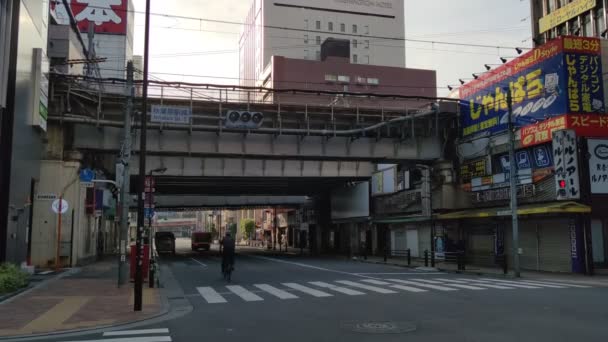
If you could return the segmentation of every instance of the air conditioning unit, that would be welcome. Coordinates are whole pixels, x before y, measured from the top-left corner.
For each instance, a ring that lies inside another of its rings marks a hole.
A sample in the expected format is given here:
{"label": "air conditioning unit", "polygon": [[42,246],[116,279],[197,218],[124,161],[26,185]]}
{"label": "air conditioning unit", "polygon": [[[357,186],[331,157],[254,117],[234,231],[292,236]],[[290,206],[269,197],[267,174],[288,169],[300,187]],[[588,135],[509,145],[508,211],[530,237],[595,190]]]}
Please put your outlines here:
{"label": "air conditioning unit", "polygon": [[240,111],[232,110],[228,110],[226,114],[226,118],[224,124],[225,129],[226,128],[255,129],[259,128],[262,124],[264,119],[263,113],[259,112]]}

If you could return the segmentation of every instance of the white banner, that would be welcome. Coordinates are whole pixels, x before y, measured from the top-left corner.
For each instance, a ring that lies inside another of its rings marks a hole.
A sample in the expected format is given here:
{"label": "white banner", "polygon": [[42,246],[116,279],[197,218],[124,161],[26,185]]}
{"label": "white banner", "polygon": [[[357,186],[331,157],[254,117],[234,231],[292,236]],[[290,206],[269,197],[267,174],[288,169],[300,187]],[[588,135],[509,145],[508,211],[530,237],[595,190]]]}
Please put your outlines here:
{"label": "white banner", "polygon": [[604,139],[603,140],[597,139],[588,139],[588,149],[590,157],[589,162],[589,171],[590,177],[591,193],[596,194],[608,194],[608,140]]}

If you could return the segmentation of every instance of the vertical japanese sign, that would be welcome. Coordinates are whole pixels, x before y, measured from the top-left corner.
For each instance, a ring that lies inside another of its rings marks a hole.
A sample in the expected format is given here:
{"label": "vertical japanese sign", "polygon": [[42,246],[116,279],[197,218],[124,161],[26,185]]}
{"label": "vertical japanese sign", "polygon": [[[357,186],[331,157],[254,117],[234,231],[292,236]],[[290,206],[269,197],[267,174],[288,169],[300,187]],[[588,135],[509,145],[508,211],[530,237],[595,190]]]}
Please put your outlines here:
{"label": "vertical japanese sign", "polygon": [[[482,134],[491,134],[506,131],[508,122],[507,93],[512,92],[512,118],[515,128],[529,125],[564,114],[591,114],[604,112],[604,102],[599,39],[583,37],[559,37],[505,64],[482,75],[460,88],[461,136],[466,137]],[[543,130],[533,137],[528,133],[527,139],[542,140]]]}
{"label": "vertical japanese sign", "polygon": [[588,150],[590,155],[589,162],[589,172],[591,188],[591,193],[596,194],[608,194],[608,140],[592,139],[588,139]]}
{"label": "vertical japanese sign", "polygon": [[571,264],[573,273],[585,273],[584,250],[584,243],[583,239],[582,226],[575,219],[571,219],[569,225],[571,248]]}
{"label": "vertical japanese sign", "polygon": [[[580,199],[579,167],[578,162],[578,155],[575,132],[572,130],[561,130],[553,133],[553,154],[555,169],[556,188],[558,189],[557,200]],[[565,193],[559,193],[560,189],[565,190]]]}

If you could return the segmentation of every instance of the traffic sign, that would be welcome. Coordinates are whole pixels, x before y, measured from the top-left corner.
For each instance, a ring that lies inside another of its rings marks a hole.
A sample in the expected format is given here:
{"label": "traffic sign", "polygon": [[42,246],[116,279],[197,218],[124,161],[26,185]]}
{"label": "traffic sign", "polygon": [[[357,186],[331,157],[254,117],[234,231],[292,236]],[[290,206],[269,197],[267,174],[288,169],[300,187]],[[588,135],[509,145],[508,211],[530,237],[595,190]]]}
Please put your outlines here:
{"label": "traffic sign", "polygon": [[51,193],[40,193],[42,194],[37,194],[36,197],[37,200],[46,201],[51,201],[56,199],[59,197],[55,194]]}
{"label": "traffic sign", "polygon": [[[55,199],[57,200],[54,200],[51,206],[52,210],[57,214],[59,214],[60,208],[59,210],[60,199]],[[61,214],[67,213],[69,206],[68,202],[64,199],[61,199]]]}
{"label": "traffic sign", "polygon": [[87,188],[93,188],[94,186],[94,182],[80,182],[80,186]]}

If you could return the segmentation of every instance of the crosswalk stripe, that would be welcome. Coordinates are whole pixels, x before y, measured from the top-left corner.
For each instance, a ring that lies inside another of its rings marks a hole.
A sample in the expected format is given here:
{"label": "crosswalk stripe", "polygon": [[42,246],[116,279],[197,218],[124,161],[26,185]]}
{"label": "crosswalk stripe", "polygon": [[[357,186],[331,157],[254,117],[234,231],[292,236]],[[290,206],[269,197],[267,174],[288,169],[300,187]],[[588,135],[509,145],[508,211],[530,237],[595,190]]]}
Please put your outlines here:
{"label": "crosswalk stripe", "polygon": [[146,336],[144,337],[129,337],[123,338],[105,339],[87,340],[69,341],[65,342],[172,342],[171,336]]}
{"label": "crosswalk stripe", "polygon": [[523,283],[533,285],[549,285],[566,287],[585,288],[591,288],[591,286],[580,285],[576,284],[563,283],[553,282],[538,281],[532,280],[526,280],[528,279],[520,281]]}
{"label": "crosswalk stripe", "polygon": [[401,285],[397,285],[383,281],[380,281],[372,279],[364,279],[363,282],[366,282],[371,284],[380,285],[387,285],[393,288],[399,289],[404,291],[413,292],[427,292],[427,290],[412,287]]}
{"label": "crosswalk stripe", "polygon": [[[514,289],[514,287],[502,286],[503,285],[485,284],[481,285],[480,283],[480,286],[497,289]],[[466,282],[462,281],[449,279],[443,278],[436,278],[436,279],[452,283],[466,284]]]}
{"label": "crosswalk stripe", "polygon": [[103,336],[124,336],[135,335],[156,334],[167,334],[169,333],[169,329],[165,328],[160,328],[162,329],[155,329],[135,330],[117,331],[105,332],[104,331]]}
{"label": "crosswalk stripe", "polygon": [[267,284],[255,284],[252,286],[254,286],[264,291],[281,299],[295,299],[299,298],[298,296],[272,286]]}
{"label": "crosswalk stripe", "polygon": [[461,280],[469,282],[478,283],[483,286],[483,284],[493,284],[493,283],[497,284],[510,286],[520,288],[535,289],[539,289],[542,287],[522,284],[512,284],[500,282],[493,282],[478,280],[469,279],[465,278],[458,278]]}
{"label": "crosswalk stripe", "polygon": [[[504,284],[521,284],[535,286],[553,288],[566,288],[566,286],[562,286],[547,284],[536,284],[528,283],[525,281],[515,281],[503,280],[499,280],[497,281],[499,281]],[[488,281],[492,282],[497,280],[494,279],[490,278],[481,278],[481,280]]]}
{"label": "crosswalk stripe", "polygon": [[284,286],[300,291],[313,296],[316,297],[329,297],[334,295],[321,291],[308,287],[294,283],[283,283]]}
{"label": "crosswalk stripe", "polygon": [[308,282],[311,284],[316,286],[325,288],[338,292],[348,295],[365,295],[365,293],[351,289],[343,287],[341,287],[331,284],[323,282]]}
{"label": "crosswalk stripe", "polygon": [[212,288],[210,287],[197,287],[196,289],[200,294],[208,303],[212,304],[221,303],[225,303],[227,302],[225,298],[223,297]]}
{"label": "crosswalk stripe", "polygon": [[363,279],[362,282],[364,282],[376,285],[391,285],[393,284],[383,281],[382,281],[371,279]]}
{"label": "crosswalk stripe", "polygon": [[458,291],[458,289],[435,285],[420,283],[398,279],[388,279],[389,281],[396,282],[401,284],[410,285],[418,287],[428,288],[443,291]]}
{"label": "crosswalk stripe", "polygon": [[445,282],[434,281],[423,279],[412,279],[410,280],[426,283],[442,285],[447,285],[447,286],[459,288],[471,290],[486,290],[486,288],[476,286],[451,283],[446,284]]}
{"label": "crosswalk stripe", "polygon": [[263,301],[264,299],[253,293],[249,291],[243,287],[239,285],[227,285],[226,288],[244,300],[248,302],[253,301]]}
{"label": "crosswalk stripe", "polygon": [[339,280],[334,282],[353,287],[364,289],[375,292],[384,294],[388,294],[397,293],[397,292],[392,290],[378,287],[374,286],[357,283],[352,281],[344,280]]}

